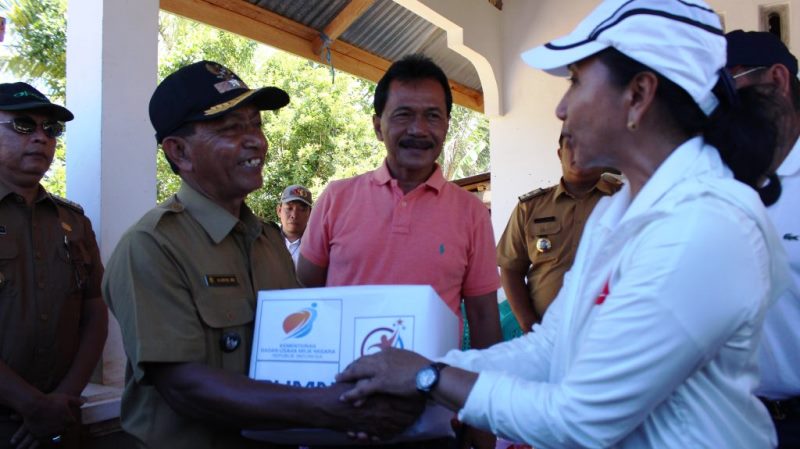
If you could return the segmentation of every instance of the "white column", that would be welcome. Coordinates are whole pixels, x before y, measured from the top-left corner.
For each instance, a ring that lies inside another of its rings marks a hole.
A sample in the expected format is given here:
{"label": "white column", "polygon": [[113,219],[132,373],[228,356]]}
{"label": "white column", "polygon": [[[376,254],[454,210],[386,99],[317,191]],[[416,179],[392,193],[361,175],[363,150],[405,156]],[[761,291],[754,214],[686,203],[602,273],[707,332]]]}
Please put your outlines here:
{"label": "white column", "polygon": [[[67,28],[67,106],[77,117],[68,125],[67,142],[67,197],[82,204],[95,229],[103,260],[107,260],[122,233],[156,202],[155,169],[156,144],[148,117],[148,101],[157,81],[158,0],[69,0]],[[125,359],[120,340],[118,327],[115,321],[110,325],[109,338],[103,357],[103,384],[122,385]]]}

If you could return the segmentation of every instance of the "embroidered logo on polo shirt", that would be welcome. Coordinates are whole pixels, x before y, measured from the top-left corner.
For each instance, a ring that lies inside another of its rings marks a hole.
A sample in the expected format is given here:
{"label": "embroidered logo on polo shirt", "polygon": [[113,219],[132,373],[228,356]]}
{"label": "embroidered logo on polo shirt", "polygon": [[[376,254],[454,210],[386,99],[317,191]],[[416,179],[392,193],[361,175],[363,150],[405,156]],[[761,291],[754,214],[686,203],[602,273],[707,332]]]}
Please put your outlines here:
{"label": "embroidered logo on polo shirt", "polygon": [[204,278],[206,286],[211,287],[229,287],[238,286],[239,284],[238,280],[236,275],[230,274],[224,275],[205,275]]}
{"label": "embroidered logo on polo shirt", "polygon": [[445,247],[444,243],[441,243],[439,247],[439,253],[443,255],[445,252]]}

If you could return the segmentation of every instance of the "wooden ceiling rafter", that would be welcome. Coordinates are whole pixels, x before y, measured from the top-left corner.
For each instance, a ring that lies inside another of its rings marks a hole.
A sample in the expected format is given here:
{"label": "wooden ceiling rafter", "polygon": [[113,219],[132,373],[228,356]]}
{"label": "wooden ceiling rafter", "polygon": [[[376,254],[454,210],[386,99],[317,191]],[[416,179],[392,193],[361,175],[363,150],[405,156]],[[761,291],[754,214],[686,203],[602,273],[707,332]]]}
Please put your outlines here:
{"label": "wooden ceiling rafter", "polygon": [[[375,0],[351,0],[330,22],[324,29],[322,33],[329,44],[336,40],[342,34],[360,17],[374,4]],[[312,44],[312,49],[315,54],[320,55],[324,49],[325,43],[321,35],[315,38]]]}
{"label": "wooden ceiling rafter", "polygon": [[[315,39],[319,39],[319,31],[242,0],[160,0],[160,6],[162,10],[241,35],[273,47],[322,64],[327,64],[314,49]],[[376,82],[381,78],[392,62],[339,40],[335,40],[330,44],[331,58],[334,68],[371,81]],[[450,80],[454,102],[466,107],[483,113],[483,94],[479,91]]]}

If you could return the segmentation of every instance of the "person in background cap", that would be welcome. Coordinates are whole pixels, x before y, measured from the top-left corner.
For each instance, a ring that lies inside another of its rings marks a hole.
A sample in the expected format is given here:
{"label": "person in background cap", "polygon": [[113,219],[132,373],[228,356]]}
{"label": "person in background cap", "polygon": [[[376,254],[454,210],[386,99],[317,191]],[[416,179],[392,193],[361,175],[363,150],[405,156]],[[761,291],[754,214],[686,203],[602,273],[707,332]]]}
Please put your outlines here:
{"label": "person in background cap", "polygon": [[[737,96],[725,67],[725,39],[717,14],[701,1],[673,0],[615,0],[602,2],[569,35],[523,53],[526,63],[554,74],[569,76],[569,87],[555,110],[578,168],[615,166],[628,180],[618,193],[600,200],[588,220],[571,270],[541,325],[528,334],[485,350],[447,353],[432,392],[433,399],[458,411],[461,420],[540,449],[571,447],[658,448],[774,448],[776,435],[766,409],[753,393],[757,380],[755,352],[766,307],[789,285],[785,253],[755,189],[769,168],[776,135],[769,116],[751,108],[752,102],[769,100],[751,89]],[[411,352],[395,350],[360,359],[337,378],[359,383],[343,397],[356,401],[375,391],[414,396],[414,375],[431,362]],[[426,386],[438,376],[426,369],[415,378]]]}
{"label": "person in background cap", "polygon": [[101,298],[100,287],[103,269],[94,233],[90,222],[79,205],[45,191],[40,182],[52,163],[58,138],[64,130],[64,122],[74,119],[73,114],[64,107],[51,103],[44,95],[27,83],[0,84],[0,448],[47,446],[57,443],[69,447],[79,447],[81,394],[98,362],[107,335],[107,310]]}
{"label": "person in background cap", "polygon": [[295,266],[298,264],[299,250],[303,234],[307,226],[313,202],[311,192],[303,186],[299,185],[290,185],[282,193],[281,199],[276,211],[279,217],[281,224],[281,230],[287,250],[289,251]]}
{"label": "person in background cap", "polygon": [[756,392],[766,404],[776,426],[779,448],[800,448],[800,141],[800,82],[797,77],[798,67],[797,60],[777,37],[771,33],[736,30],[727,34],[728,69],[735,80],[737,88],[752,87],[774,99],[770,113],[778,126],[778,141],[770,170],[769,187],[773,186],[770,205],[767,210],[776,228],[788,255],[794,288],[783,294],[767,312],[758,353],[760,382]]}
{"label": "person in background cap", "polygon": [[202,61],[184,67],[163,79],[150,100],[150,120],[166,157],[183,182],[176,195],[150,211],[125,233],[109,259],[102,293],[120,324],[128,363],[121,417],[122,428],[135,437],[140,448],[235,448],[266,447],[241,436],[241,428],[321,427],[347,430],[357,424],[368,425],[379,434],[398,432],[411,423],[421,409],[421,403],[399,408],[409,413],[390,420],[384,415],[398,406],[379,400],[357,409],[338,400],[345,385],[311,389],[295,388],[248,379],[257,291],[297,287],[294,268],[277,225],[261,222],[245,204],[245,197],[263,184],[262,170],[267,151],[260,110],[276,110],[289,103],[289,95],[275,87],[251,89],[230,70],[214,62]]}

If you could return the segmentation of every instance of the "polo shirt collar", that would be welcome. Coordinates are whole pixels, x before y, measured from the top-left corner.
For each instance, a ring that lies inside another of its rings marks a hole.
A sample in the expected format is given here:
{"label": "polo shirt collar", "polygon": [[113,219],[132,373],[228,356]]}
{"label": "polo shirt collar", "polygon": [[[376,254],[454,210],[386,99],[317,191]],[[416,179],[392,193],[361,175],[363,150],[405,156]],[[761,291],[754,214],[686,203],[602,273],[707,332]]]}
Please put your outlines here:
{"label": "polo shirt collar", "polygon": [[214,242],[218,244],[233,231],[237,224],[241,221],[247,229],[247,233],[251,235],[260,232],[260,222],[244,203],[241,209],[241,218],[234,217],[226,210],[195,190],[183,181],[177,195],[178,199],[184,207],[204,229]]}
{"label": "polo shirt collar", "polygon": [[784,177],[792,176],[800,173],[800,138],[798,138],[790,152],[781,164],[777,170],[777,175]]}
{"label": "polo shirt collar", "polygon": [[[447,181],[443,176],[441,169],[438,163],[435,163],[435,170],[427,180],[423,184],[433,189],[438,193],[443,188]],[[373,171],[372,177],[375,183],[379,185],[384,185],[389,183],[393,178],[390,171],[389,171],[387,163],[385,159],[382,165]]]}

